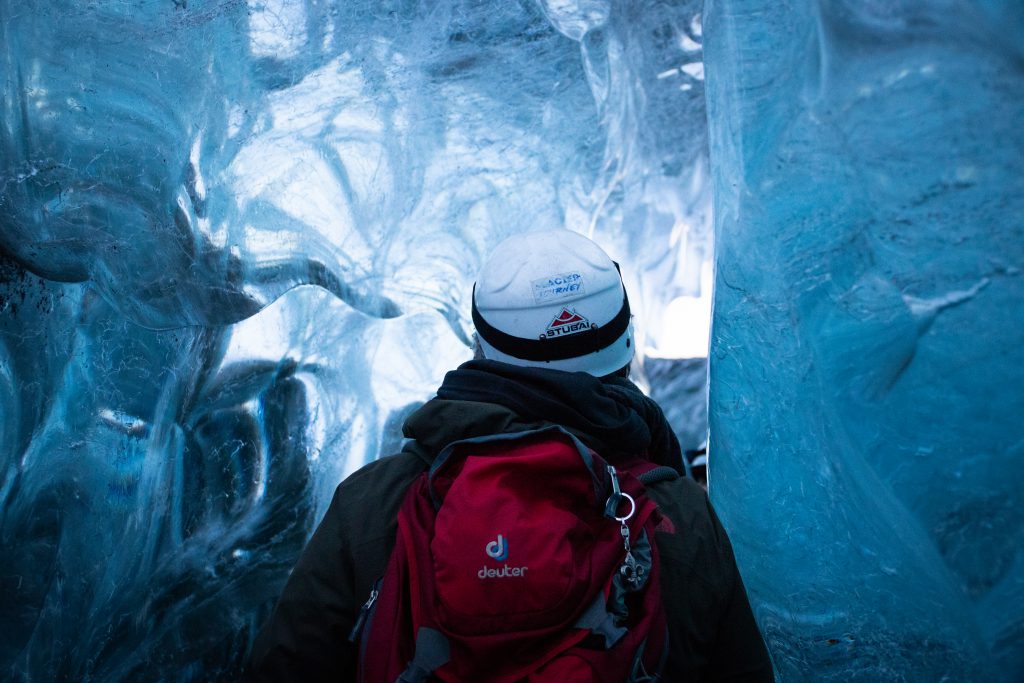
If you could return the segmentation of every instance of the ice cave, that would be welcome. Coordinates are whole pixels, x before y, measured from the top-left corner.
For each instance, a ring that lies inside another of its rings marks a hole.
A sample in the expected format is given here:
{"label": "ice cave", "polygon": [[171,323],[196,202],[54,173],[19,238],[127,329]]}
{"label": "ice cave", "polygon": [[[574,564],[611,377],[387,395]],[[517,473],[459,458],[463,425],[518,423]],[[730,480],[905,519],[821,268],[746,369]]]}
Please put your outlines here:
{"label": "ice cave", "polygon": [[1024,17],[1020,0],[806,0],[0,0],[0,679],[15,681],[237,680],[254,637],[339,482],[367,462],[398,449],[404,417],[434,393],[444,373],[470,357],[469,293],[482,258],[503,237],[526,230],[569,228],[598,240],[622,266],[640,341],[633,377],[664,408],[684,448],[707,452],[710,496],[728,532],[780,681],[1023,681],[1024,673]]}

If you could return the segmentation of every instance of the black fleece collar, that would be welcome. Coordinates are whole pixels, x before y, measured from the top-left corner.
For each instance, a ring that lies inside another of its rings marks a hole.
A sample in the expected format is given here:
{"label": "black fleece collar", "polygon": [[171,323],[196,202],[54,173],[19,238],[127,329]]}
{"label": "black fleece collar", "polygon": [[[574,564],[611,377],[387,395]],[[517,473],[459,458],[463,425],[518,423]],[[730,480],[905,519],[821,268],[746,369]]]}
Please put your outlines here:
{"label": "black fleece collar", "polygon": [[411,415],[404,426],[404,434],[415,441],[411,449],[430,459],[447,444],[464,438],[536,428],[552,424],[562,425],[607,458],[645,456],[657,465],[668,465],[684,473],[680,447],[659,406],[645,395],[630,381],[620,378],[600,379],[587,374],[517,366],[490,360],[473,360],[448,373],[436,396]]}

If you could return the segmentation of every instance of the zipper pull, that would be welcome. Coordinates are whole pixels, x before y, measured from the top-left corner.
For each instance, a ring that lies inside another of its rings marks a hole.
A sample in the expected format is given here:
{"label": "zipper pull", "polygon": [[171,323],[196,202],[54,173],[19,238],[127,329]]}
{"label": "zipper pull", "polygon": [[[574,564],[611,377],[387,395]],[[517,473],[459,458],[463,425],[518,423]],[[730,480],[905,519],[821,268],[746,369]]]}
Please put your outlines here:
{"label": "zipper pull", "polygon": [[356,621],[348,639],[350,643],[354,643],[358,640],[365,625],[369,614],[379,596],[379,587],[382,580],[377,580],[372,588],[368,599],[361,608]]}

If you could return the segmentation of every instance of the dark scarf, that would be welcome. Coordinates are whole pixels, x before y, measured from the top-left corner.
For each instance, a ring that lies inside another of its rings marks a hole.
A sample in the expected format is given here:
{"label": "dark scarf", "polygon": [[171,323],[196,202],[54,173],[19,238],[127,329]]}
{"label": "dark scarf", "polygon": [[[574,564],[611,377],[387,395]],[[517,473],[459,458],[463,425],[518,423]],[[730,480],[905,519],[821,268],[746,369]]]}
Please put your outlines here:
{"label": "dark scarf", "polygon": [[437,399],[447,401],[468,401],[501,405],[526,421],[547,422],[562,425],[577,435],[605,457],[646,455],[654,464],[671,466],[683,475],[684,469],[680,447],[659,406],[627,379],[617,377],[602,379],[580,372],[568,372],[512,365],[490,360],[473,360],[448,373],[437,393]]}

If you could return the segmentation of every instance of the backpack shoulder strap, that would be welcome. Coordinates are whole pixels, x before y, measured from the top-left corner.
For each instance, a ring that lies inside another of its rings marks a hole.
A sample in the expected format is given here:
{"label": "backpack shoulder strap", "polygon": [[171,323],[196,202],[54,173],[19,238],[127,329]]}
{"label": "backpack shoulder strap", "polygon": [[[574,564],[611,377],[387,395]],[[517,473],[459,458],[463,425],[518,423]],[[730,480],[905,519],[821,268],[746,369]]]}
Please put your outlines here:
{"label": "backpack shoulder strap", "polygon": [[655,466],[644,471],[639,471],[636,475],[639,480],[645,485],[649,485],[665,481],[670,481],[680,477],[679,473],[673,468],[668,466]]}

